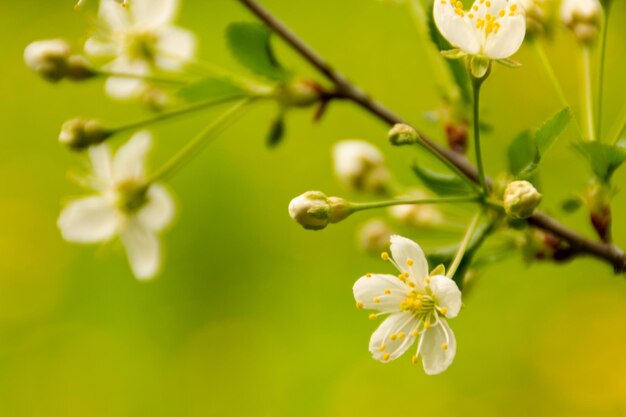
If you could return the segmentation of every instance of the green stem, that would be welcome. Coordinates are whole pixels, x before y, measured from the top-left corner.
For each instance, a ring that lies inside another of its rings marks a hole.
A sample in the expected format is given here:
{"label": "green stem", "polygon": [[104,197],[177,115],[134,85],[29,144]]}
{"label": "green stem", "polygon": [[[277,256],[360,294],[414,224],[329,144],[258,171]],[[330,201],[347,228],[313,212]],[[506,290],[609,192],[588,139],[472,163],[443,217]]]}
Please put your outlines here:
{"label": "green stem", "polygon": [[611,143],[615,144],[621,139],[621,135],[626,128],[626,103],[622,108],[621,113],[618,114],[618,118],[608,137],[611,138]]}
{"label": "green stem", "polygon": [[562,105],[566,107],[570,107],[567,99],[564,93],[562,88],[544,49],[543,45],[539,39],[535,39],[532,43],[536,52],[549,79]]}
{"label": "green stem", "polygon": [[480,120],[479,116],[480,96],[480,90],[484,79],[474,79],[472,83],[473,89],[473,119],[474,141],[477,165],[478,173],[483,196],[485,197],[488,195],[489,191],[487,183],[482,156],[480,137]]}
{"label": "green stem", "polygon": [[482,210],[476,213],[468,226],[467,230],[463,239],[452,262],[447,271],[446,276],[452,279],[459,266],[460,265],[473,235],[478,225],[480,218],[483,214]]}
{"label": "green stem", "polygon": [[185,85],[190,82],[185,80],[180,79],[137,74],[127,73],[123,73],[107,71],[99,69],[91,69],[94,73],[100,76],[109,77],[115,77],[122,78],[135,79],[142,80],[148,82],[166,84],[181,85]]}
{"label": "green stem", "polygon": [[598,87],[597,112],[596,118],[597,126],[597,130],[596,137],[602,142],[602,131],[603,109],[604,84],[605,68],[607,44],[608,27],[610,7],[608,2],[604,12],[603,30],[601,44]]}
{"label": "green stem", "polygon": [[111,129],[114,133],[118,133],[130,130],[134,130],[170,119],[205,109],[239,99],[243,97],[242,95],[235,95],[237,96],[222,97],[217,99],[213,99],[201,102],[200,103],[167,113],[159,114],[153,117],[144,119]]}
{"label": "green stem", "polygon": [[582,88],[583,102],[585,106],[586,121],[587,135],[589,140],[594,141],[596,140],[595,134],[592,89],[591,64],[591,48],[588,46],[584,46],[582,54],[582,66],[584,82]]}
{"label": "green stem", "polygon": [[254,98],[247,98],[240,101],[221,115],[191,140],[168,161],[153,174],[148,183],[151,183],[171,175],[180,168],[190,159],[199,152],[209,139],[213,138],[218,131],[228,122],[232,121],[236,115],[240,114],[243,109],[254,101]]}
{"label": "green stem", "polygon": [[480,201],[477,196],[465,196],[463,197],[435,198],[433,199],[404,199],[388,200],[364,203],[351,203],[350,206],[352,212],[356,212],[361,211],[400,205],[415,205],[438,204],[475,203]]}

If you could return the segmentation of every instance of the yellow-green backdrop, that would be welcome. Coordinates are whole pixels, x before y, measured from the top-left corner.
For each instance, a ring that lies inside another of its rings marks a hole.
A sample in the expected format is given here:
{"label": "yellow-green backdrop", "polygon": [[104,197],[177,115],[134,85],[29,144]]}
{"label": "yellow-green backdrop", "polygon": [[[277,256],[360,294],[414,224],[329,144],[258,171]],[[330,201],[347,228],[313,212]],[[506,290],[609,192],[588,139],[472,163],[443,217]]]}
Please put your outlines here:
{"label": "yellow-green backdrop", "polygon": [[[137,105],[114,103],[103,96],[100,82],[48,85],[24,67],[21,54],[29,41],[60,36],[81,44],[94,14],[95,4],[75,13],[72,0],[1,1],[0,130],[0,416],[101,417],[299,416],[332,417],[399,415],[476,416],[626,416],[626,280],[595,260],[581,259],[566,265],[525,264],[517,257],[486,270],[465,300],[465,310],[452,324],[458,340],[458,353],[452,367],[441,376],[428,377],[406,357],[387,365],[372,361],[366,347],[375,324],[354,307],[351,288],[354,280],[366,271],[391,272],[388,265],[360,253],[355,246],[354,229],[366,216],[357,216],[317,234],[300,229],[286,214],[290,198],[311,188],[349,197],[333,178],[329,147],[340,138],[364,138],[385,148],[386,127],[349,103],[333,104],[322,123],[312,125],[310,111],[292,113],[285,142],[274,151],[265,150],[264,137],[274,107],[259,105],[171,181],[179,206],[177,222],[166,236],[166,263],[162,275],[155,282],[139,283],[132,277],[120,247],[78,247],[63,242],[54,223],[64,200],[81,192],[67,178],[82,167],[82,160],[56,143],[60,123],[74,116],[91,116],[118,124],[146,115]],[[439,132],[421,116],[436,105],[437,97],[424,53],[406,10],[371,0],[263,0],[265,4],[354,81],[429,132]],[[532,50],[525,46],[515,58],[524,64],[520,69],[497,68],[484,90],[484,114],[495,130],[484,139],[489,173],[504,170],[506,144],[520,129],[537,126],[560,106]],[[197,33],[202,58],[239,71],[224,45],[223,31],[228,22],[254,19],[234,0],[184,1],[179,22]],[[590,172],[571,146],[572,132],[567,133],[547,157],[543,180],[546,210],[557,214],[560,201],[583,186]],[[613,120],[624,103],[626,50],[626,5],[616,1],[610,34],[607,65],[606,122]],[[158,166],[216,113],[212,111],[154,129],[157,142],[151,166]],[[577,51],[570,35],[561,31],[547,50],[569,99],[578,104]],[[415,154],[414,150],[384,149],[391,169],[405,183],[413,181],[408,167]],[[615,199],[615,235],[617,243],[626,245],[626,196],[620,192]],[[278,48],[283,61],[303,74],[315,74],[283,45]],[[592,235],[582,213],[563,218],[579,230]],[[614,177],[619,187],[626,179],[625,171]],[[420,241],[419,230],[409,236]]]}

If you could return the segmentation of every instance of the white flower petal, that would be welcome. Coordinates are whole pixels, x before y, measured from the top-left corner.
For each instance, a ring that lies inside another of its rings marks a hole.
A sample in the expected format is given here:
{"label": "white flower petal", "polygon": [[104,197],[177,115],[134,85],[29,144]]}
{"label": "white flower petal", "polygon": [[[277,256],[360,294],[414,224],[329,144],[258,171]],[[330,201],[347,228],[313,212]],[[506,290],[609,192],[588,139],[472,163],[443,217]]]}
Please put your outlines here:
{"label": "white flower petal", "polygon": [[[146,84],[141,78],[123,77],[117,77],[113,76],[108,78],[105,85],[105,91],[111,98],[122,100],[136,98],[147,88]],[[127,57],[121,56],[112,62],[108,69],[115,73],[136,75],[140,76],[149,74],[149,67],[147,63],[141,60],[129,61]]]}
{"label": "white flower petal", "polygon": [[507,58],[513,55],[521,46],[525,36],[526,28],[526,21],[523,12],[512,16],[507,15],[498,21],[501,25],[499,30],[487,36],[483,50],[484,55],[494,60]]}
{"label": "white flower petal", "polygon": [[92,37],[85,42],[84,49],[87,54],[91,56],[98,57],[106,57],[113,56],[117,55],[120,51],[119,45],[115,43],[105,41]]}
{"label": "white flower petal", "polygon": [[357,303],[362,303],[364,308],[376,310],[383,312],[391,312],[400,311],[400,304],[406,299],[407,295],[411,290],[405,283],[398,278],[392,275],[373,274],[359,278],[353,286],[353,294]]}
{"label": "white flower petal", "polygon": [[476,0],[471,7],[470,12],[473,13],[475,19],[484,18],[487,13],[493,16],[498,16],[499,11],[507,8],[507,0],[494,0],[486,1]]}
{"label": "white flower petal", "polygon": [[392,235],[390,250],[394,260],[402,272],[408,272],[410,280],[416,284],[418,289],[423,288],[423,281],[428,275],[428,264],[423,251],[419,245],[411,240],[397,235]]}
{"label": "white flower petal", "polygon": [[135,23],[145,28],[157,28],[172,21],[176,16],[179,4],[178,0],[133,0],[130,9],[133,16]]}
{"label": "white flower petal", "polygon": [[123,244],[126,250],[129,262],[132,270],[137,279],[142,280],[147,280],[153,278],[156,274],[160,266],[161,253],[159,240],[153,233],[142,226],[136,219],[130,218],[120,237]]}
{"label": "white flower petal", "polygon": [[434,19],[437,27],[443,36],[454,46],[464,51],[469,54],[478,54],[480,51],[480,43],[475,29],[472,23],[468,17],[462,17],[455,13],[453,5],[446,1],[436,0],[433,7]]}
{"label": "white flower petal", "polygon": [[107,200],[104,197],[96,196],[76,200],[63,209],[58,220],[57,224],[61,231],[63,238],[68,241],[80,243],[92,243],[105,241],[110,239],[116,234],[119,222],[119,215]]}
{"label": "white flower petal", "polygon": [[452,362],[456,353],[456,340],[452,331],[444,319],[440,319],[437,325],[426,330],[422,335],[421,348],[419,353],[422,357],[422,361],[425,372],[430,375],[438,374],[446,370]]}
{"label": "white flower petal", "polygon": [[453,318],[457,316],[461,308],[462,302],[462,297],[461,292],[455,282],[451,279],[442,275],[430,276],[430,287],[437,300],[439,307],[444,307],[447,309],[445,316],[449,318]]}
{"label": "white flower petal", "polygon": [[156,65],[163,70],[175,71],[180,69],[185,63],[194,57],[196,49],[196,39],[192,32],[176,27],[171,26],[162,29],[156,48],[158,52],[156,58]]}
{"label": "white flower petal", "polygon": [[112,29],[121,29],[130,26],[129,16],[126,9],[120,6],[120,4],[113,0],[100,0],[99,17]]}
{"label": "white flower petal", "polygon": [[116,182],[128,180],[139,180],[143,178],[144,172],[144,163],[147,153],[151,146],[151,135],[146,131],[141,131],[133,135],[129,141],[118,149],[113,159],[112,166],[112,174]]}
{"label": "white flower petal", "polygon": [[89,146],[88,150],[92,166],[96,179],[100,182],[99,186],[106,186],[110,185],[112,181],[111,170],[111,154],[108,145],[104,144],[98,144],[100,145]]}
{"label": "white flower petal", "polygon": [[418,321],[413,313],[409,312],[400,312],[391,315],[385,319],[373,334],[370,340],[369,349],[375,359],[384,362],[393,360],[400,356],[415,342],[416,338],[413,334],[413,330],[417,329],[418,325]]}
{"label": "white flower petal", "polygon": [[139,222],[147,229],[155,232],[159,232],[169,224],[174,216],[175,208],[173,200],[168,191],[161,185],[155,184],[150,187],[147,192],[147,202],[136,214]]}

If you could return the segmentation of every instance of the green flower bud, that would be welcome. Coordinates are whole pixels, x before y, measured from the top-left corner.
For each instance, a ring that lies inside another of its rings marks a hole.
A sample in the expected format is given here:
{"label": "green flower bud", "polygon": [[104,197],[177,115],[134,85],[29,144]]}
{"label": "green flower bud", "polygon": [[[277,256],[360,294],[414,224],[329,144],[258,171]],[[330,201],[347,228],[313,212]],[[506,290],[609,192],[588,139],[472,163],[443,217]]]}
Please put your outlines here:
{"label": "green flower bud", "polygon": [[278,87],[276,91],[276,99],[283,107],[308,107],[316,103],[321,99],[322,93],[322,89],[320,85],[314,81],[303,79],[296,79],[285,83]]}
{"label": "green flower bud", "polygon": [[289,207],[289,213],[292,218],[304,228],[310,230],[319,230],[323,229],[330,223],[336,223],[348,217],[352,212],[350,205],[346,200],[336,197],[328,197],[323,193],[319,191],[309,191],[291,200]]}
{"label": "green flower bud", "polygon": [[508,184],[505,190],[503,200],[506,213],[511,217],[515,219],[524,219],[529,218],[542,200],[542,196],[530,182],[526,181],[515,181],[509,184]]}
{"label": "green flower bud", "polygon": [[57,39],[51,40],[43,40],[33,42],[26,47],[24,51],[24,61],[29,68],[45,79],[51,82],[57,82],[66,77],[68,66],[68,61],[71,54],[71,50],[69,44],[63,40]]}
{"label": "green flower bud", "polygon": [[82,150],[92,145],[101,143],[113,134],[113,132],[102,127],[98,121],[94,120],[88,120],[79,118],[75,118],[64,123],[59,134],[59,142],[77,151]]}
{"label": "green flower bud", "polygon": [[420,137],[417,131],[412,127],[407,124],[401,123],[393,126],[388,133],[388,137],[391,144],[395,146],[412,145],[417,143],[420,141]]}

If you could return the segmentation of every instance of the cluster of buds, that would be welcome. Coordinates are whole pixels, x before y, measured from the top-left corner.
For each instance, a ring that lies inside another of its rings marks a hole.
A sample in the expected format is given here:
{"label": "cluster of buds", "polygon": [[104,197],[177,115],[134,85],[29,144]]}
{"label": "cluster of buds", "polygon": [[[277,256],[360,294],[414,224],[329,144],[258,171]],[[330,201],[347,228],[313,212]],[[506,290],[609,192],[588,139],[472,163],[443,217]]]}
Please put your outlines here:
{"label": "cluster of buds", "polygon": [[564,24],[572,31],[579,42],[588,45],[593,44],[597,39],[601,22],[602,6],[598,0],[563,0],[561,8],[561,17]]}
{"label": "cluster of buds", "polygon": [[59,136],[59,142],[62,144],[67,146],[71,149],[79,151],[88,148],[89,146],[96,145],[101,143],[113,134],[113,131],[104,128],[98,121],[79,118],[75,118],[67,121],[62,126]]}
{"label": "cluster of buds", "polygon": [[341,221],[348,217],[352,212],[350,205],[346,200],[338,197],[328,197],[323,193],[319,191],[308,191],[292,200],[289,205],[288,209],[291,217],[293,219],[304,228],[308,230],[320,230],[326,227],[331,223],[336,223]]}
{"label": "cluster of buds", "polygon": [[510,183],[509,183],[505,189],[503,199],[504,207],[507,214],[514,219],[525,219],[531,216],[542,200],[542,196],[530,182],[526,181],[515,181]]}
{"label": "cluster of buds", "polygon": [[74,81],[81,81],[97,75],[89,66],[84,57],[73,54],[68,43],[60,39],[54,39],[52,40],[46,40],[36,41],[30,44],[25,48],[24,55],[24,61],[29,68],[45,79],[51,82],[57,82],[63,79],[68,79]]}

